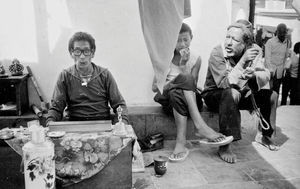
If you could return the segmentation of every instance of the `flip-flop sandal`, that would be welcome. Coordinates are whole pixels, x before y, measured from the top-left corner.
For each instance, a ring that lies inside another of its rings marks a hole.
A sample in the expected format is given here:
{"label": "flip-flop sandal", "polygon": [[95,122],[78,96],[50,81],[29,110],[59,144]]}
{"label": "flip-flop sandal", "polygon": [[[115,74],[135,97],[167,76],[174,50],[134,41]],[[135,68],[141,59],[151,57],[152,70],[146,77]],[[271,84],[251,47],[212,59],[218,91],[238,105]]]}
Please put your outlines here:
{"label": "flip-flop sandal", "polygon": [[206,139],[199,140],[199,143],[202,144],[208,145],[213,147],[217,147],[229,144],[230,143],[233,141],[233,136],[226,136],[225,139],[218,142],[208,141],[210,140]]}
{"label": "flip-flop sandal", "polygon": [[272,151],[278,151],[279,150],[279,146],[272,144],[266,144],[262,142],[256,141],[258,143]]}
{"label": "flip-flop sandal", "polygon": [[255,141],[258,143],[269,149],[271,151],[278,151],[280,149],[279,146],[278,146],[274,144],[267,144],[261,141]]}
{"label": "flip-flop sandal", "polygon": [[[189,150],[187,149],[186,148],[184,152],[180,152],[175,154],[173,153],[170,155],[169,160],[172,162],[181,162],[185,160],[189,154]],[[179,158],[176,158],[174,157],[175,155],[178,156],[179,154],[183,154],[184,155]]]}
{"label": "flip-flop sandal", "polygon": [[269,144],[271,145],[268,145],[269,150],[274,151],[278,151],[280,149],[279,146],[278,146],[274,144]]}

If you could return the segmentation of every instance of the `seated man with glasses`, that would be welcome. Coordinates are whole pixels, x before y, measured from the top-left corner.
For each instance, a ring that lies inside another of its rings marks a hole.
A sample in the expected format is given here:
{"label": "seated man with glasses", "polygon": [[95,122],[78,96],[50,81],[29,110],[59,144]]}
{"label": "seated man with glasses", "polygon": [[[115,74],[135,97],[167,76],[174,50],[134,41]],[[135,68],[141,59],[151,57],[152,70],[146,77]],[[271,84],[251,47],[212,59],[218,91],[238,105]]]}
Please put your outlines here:
{"label": "seated man with glasses", "polygon": [[46,124],[52,121],[59,121],[63,119],[64,110],[68,111],[69,120],[72,121],[101,120],[110,120],[110,107],[112,108],[115,114],[113,119],[113,123],[117,122],[117,109],[120,105],[122,109],[122,120],[126,123],[128,123],[127,107],[125,102],[111,73],[106,69],[95,64],[91,61],[94,55],[96,49],[95,40],[90,34],[82,32],[78,32],[73,35],[69,41],[68,49],[70,54],[74,61],[74,65],[62,71],[59,76],[56,84],[51,102],[51,107],[48,113]]}

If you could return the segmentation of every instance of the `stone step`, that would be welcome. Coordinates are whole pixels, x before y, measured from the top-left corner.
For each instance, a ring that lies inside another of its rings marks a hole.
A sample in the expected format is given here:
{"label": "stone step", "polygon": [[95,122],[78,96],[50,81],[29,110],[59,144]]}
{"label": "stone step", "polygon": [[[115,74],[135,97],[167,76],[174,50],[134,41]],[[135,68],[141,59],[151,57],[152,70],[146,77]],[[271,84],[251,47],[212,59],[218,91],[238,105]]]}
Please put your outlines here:
{"label": "stone step", "polygon": [[[166,139],[176,139],[176,128],[173,116],[167,115],[160,106],[133,106],[128,108],[129,116],[129,120],[135,131],[138,138],[143,138],[147,136],[147,135],[151,135],[159,132],[163,133]],[[202,117],[207,124],[209,126],[218,132],[219,128],[218,124],[219,122],[219,117],[217,113],[210,112],[205,109],[200,112]],[[255,127],[255,118],[246,110],[241,111],[242,121],[242,127]],[[191,118],[188,118],[187,131],[187,139],[194,139],[198,138],[194,134],[196,130],[192,121]]]}

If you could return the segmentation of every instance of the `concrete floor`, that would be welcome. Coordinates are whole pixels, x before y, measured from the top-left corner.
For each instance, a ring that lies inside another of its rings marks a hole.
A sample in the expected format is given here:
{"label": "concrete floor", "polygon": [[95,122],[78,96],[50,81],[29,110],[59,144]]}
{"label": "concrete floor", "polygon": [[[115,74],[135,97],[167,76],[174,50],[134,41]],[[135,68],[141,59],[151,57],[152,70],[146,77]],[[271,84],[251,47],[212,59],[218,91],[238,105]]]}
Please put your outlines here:
{"label": "concrete floor", "polygon": [[[243,140],[233,143],[233,149],[237,156],[238,161],[234,164],[229,164],[222,161],[217,155],[217,148],[210,147],[190,141],[187,146],[190,151],[188,158],[184,162],[178,163],[168,162],[168,169],[166,174],[159,178],[155,176],[153,166],[148,166],[144,173],[133,173],[133,186],[137,189],[200,189],[202,188],[209,189],[295,189],[300,188],[300,150],[299,146],[300,142],[300,106],[280,106],[277,111],[277,130],[274,139],[281,147],[280,151],[273,152],[255,142],[254,139],[256,132],[256,128],[242,128]],[[174,148],[175,140],[167,140],[162,150],[151,152],[152,156],[163,155],[169,156]]]}

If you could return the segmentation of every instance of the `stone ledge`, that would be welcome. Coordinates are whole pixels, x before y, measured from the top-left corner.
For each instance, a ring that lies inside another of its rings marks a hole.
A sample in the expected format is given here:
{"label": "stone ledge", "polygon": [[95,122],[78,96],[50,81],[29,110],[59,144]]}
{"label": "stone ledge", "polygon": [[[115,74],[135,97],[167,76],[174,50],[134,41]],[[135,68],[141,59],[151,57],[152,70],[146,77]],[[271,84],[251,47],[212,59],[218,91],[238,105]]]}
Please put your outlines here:
{"label": "stone ledge", "polygon": [[[133,106],[128,108],[129,120],[135,131],[138,138],[143,138],[148,135],[154,134],[160,132],[164,134],[166,139],[176,139],[176,127],[173,116],[167,115],[163,110],[161,106]],[[216,130],[218,129],[218,114],[207,111],[207,109],[203,109],[200,113],[207,124],[212,128]],[[187,125],[187,139],[194,139],[196,138],[194,134],[195,132],[195,128],[193,122],[189,117]]]}
{"label": "stone ledge", "polygon": [[[176,139],[176,128],[173,116],[170,116],[164,113],[161,106],[131,106],[133,107],[128,107],[129,119],[130,124],[132,125],[135,131],[138,138],[143,138],[148,135],[154,134],[160,132],[164,134],[166,139]],[[219,130],[219,116],[217,113],[209,112],[205,107],[200,113],[205,122],[212,128],[217,131]],[[242,127],[254,125],[255,123],[254,117],[250,115],[248,111],[245,110],[241,111],[242,121]],[[197,138],[194,134],[196,130],[192,121],[190,117],[187,124],[187,139],[195,139]]]}

